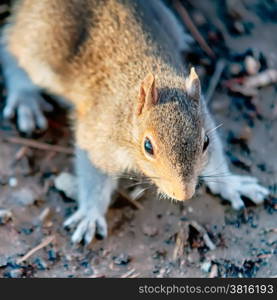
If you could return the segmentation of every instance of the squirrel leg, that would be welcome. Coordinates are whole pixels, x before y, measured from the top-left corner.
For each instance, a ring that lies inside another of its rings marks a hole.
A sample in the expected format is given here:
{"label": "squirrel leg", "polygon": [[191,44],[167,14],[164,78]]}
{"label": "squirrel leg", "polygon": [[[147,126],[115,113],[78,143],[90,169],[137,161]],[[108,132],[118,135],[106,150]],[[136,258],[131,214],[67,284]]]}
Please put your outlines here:
{"label": "squirrel leg", "polygon": [[71,239],[73,243],[78,243],[82,241],[86,244],[90,244],[96,233],[103,238],[107,236],[107,226],[105,218],[105,214],[108,208],[111,198],[113,192],[116,187],[116,182],[109,176],[103,173],[92,164],[88,157],[87,152],[81,149],[77,148],[76,153],[76,169],[79,193],[78,197],[79,205],[78,210],[70,217],[65,221],[64,226],[70,228],[76,228]]}
{"label": "squirrel leg", "polygon": [[[206,184],[212,193],[220,195],[223,198],[231,202],[232,207],[236,210],[238,210],[244,207],[244,203],[241,197],[244,196],[248,198],[256,204],[261,204],[269,194],[269,190],[259,184],[257,179],[254,177],[234,174],[229,170],[228,166],[219,137],[214,130],[209,136],[211,141],[210,146],[210,156],[208,164],[203,172],[203,178]],[[207,115],[208,130],[214,128],[215,128],[213,120]]]}
{"label": "squirrel leg", "polygon": [[7,90],[7,95],[6,104],[3,113],[4,117],[9,119],[17,115],[17,123],[20,131],[29,134],[33,132],[36,128],[43,130],[47,128],[47,121],[43,114],[42,110],[49,111],[53,108],[44,100],[40,94],[40,89],[34,85],[27,73],[21,68],[19,66],[16,59],[7,49],[3,38],[0,45],[0,57]]}

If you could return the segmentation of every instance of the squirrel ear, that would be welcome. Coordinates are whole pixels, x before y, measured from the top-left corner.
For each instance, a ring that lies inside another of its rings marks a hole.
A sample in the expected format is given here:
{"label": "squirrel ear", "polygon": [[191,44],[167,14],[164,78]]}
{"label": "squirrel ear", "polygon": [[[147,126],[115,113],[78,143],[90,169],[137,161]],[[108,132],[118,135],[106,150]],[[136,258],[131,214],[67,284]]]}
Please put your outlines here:
{"label": "squirrel ear", "polygon": [[155,84],[155,78],[153,74],[149,73],[144,79],[141,83],[140,87],[138,103],[137,112],[138,115],[140,115],[144,109],[148,109],[157,104],[158,100],[158,95],[157,90]]}
{"label": "squirrel ear", "polygon": [[201,88],[200,81],[194,67],[193,66],[190,70],[190,73],[188,78],[186,78],[186,89],[189,96],[195,100],[199,101],[199,100],[201,96]]}

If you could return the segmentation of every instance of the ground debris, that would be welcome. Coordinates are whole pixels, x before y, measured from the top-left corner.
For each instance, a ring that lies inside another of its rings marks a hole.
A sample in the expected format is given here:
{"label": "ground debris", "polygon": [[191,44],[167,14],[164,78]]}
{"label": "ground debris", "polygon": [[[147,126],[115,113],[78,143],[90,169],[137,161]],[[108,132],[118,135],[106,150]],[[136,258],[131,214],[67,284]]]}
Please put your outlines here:
{"label": "ground debris", "polygon": [[11,211],[6,209],[1,209],[0,207],[0,225],[4,225],[5,224],[10,220],[12,219],[12,213]]}
{"label": "ground debris", "polygon": [[117,191],[119,196],[124,199],[128,201],[130,203],[137,209],[141,210],[143,209],[143,205],[139,203],[136,199],[138,199],[138,195],[136,191],[133,195],[132,193],[129,194],[122,189],[118,189]]}
{"label": "ground debris", "polygon": [[246,71],[249,75],[256,75],[260,69],[261,66],[259,61],[254,58],[253,56],[249,55],[247,55],[244,62]]}
{"label": "ground debris", "polygon": [[184,247],[188,246],[189,234],[189,223],[186,222],[184,225],[183,223],[179,231],[176,236],[175,247],[174,249],[172,258],[174,261],[179,258],[182,258],[184,254]]}
{"label": "ground debris", "polygon": [[48,207],[46,207],[41,213],[38,218],[39,222],[44,223],[49,216],[51,212],[50,208]]}
{"label": "ground debris", "polygon": [[212,264],[209,276],[209,278],[214,278],[218,277],[218,268],[217,264]]}
{"label": "ground debris", "polygon": [[70,147],[65,147],[57,145],[53,145],[41,142],[31,139],[24,138],[18,137],[14,137],[2,136],[1,139],[10,143],[18,144],[24,146],[41,150],[47,151],[51,151],[58,152],[66,154],[74,154],[74,150],[69,148]]}
{"label": "ground debris", "polygon": [[185,250],[188,246],[191,249],[195,248],[201,251],[205,248],[211,250],[215,250],[216,246],[210,237],[206,229],[195,220],[180,222],[180,228],[175,238],[175,245],[172,256],[173,261],[183,258],[185,254]]}
{"label": "ground debris", "polygon": [[119,265],[123,265],[121,266],[129,264],[130,260],[131,262],[131,257],[127,254],[125,253],[123,253],[117,256],[114,256],[113,259],[114,264]]}
{"label": "ground debris", "polygon": [[273,196],[268,197],[265,201],[264,204],[264,206],[265,208],[269,214],[274,214],[272,213],[277,212],[277,197]]}
{"label": "ground debris", "polygon": [[22,205],[27,206],[33,205],[38,198],[39,197],[37,192],[33,189],[25,187],[23,187],[13,193],[13,197],[15,201]]}
{"label": "ground debris", "polygon": [[26,260],[35,253],[41,249],[45,247],[54,241],[55,237],[56,236],[50,236],[46,238],[41,242],[41,243],[32,249],[22,257],[17,260],[17,264],[19,264],[25,261]]}
{"label": "ground debris", "polygon": [[261,88],[271,84],[276,84],[277,82],[277,70],[273,69],[269,69],[262,72],[249,76],[242,77],[238,78],[234,78],[227,81],[225,81],[225,86],[226,86],[233,92],[238,93],[244,96],[249,97],[253,97],[257,96],[259,92],[258,88]]}
{"label": "ground debris", "polygon": [[152,237],[156,236],[158,234],[158,230],[157,227],[154,226],[150,224],[143,224],[142,229],[143,233],[147,236]]}
{"label": "ground debris", "polygon": [[136,270],[134,268],[121,275],[121,278],[134,278],[134,275],[137,275],[135,274]]}
{"label": "ground debris", "polygon": [[201,270],[205,272],[206,273],[210,272],[212,264],[210,261],[206,261],[204,262],[203,262],[201,266]]}
{"label": "ground debris", "polygon": [[256,88],[263,87],[268,85],[277,83],[277,70],[273,69],[268,69],[258,74],[251,76],[247,77],[244,82],[244,86],[247,88]]}
{"label": "ground debris", "polygon": [[259,259],[254,260],[246,259],[239,264],[234,264],[236,263],[229,261],[231,260],[216,261],[217,267],[218,265],[218,270],[220,277],[234,277],[247,278],[251,278],[255,277],[256,274],[259,269],[262,265],[262,259],[257,258]]}
{"label": "ground debris", "polygon": [[48,266],[47,265],[46,263],[42,258],[38,257],[36,258],[35,258],[33,262],[34,266],[36,266],[37,269],[41,271],[42,271],[46,270]]}
{"label": "ground debris", "polygon": [[15,268],[17,269],[13,269],[4,273],[4,277],[9,278],[21,278],[23,274],[23,269],[21,268]]}
{"label": "ground debris", "polygon": [[210,250],[214,250],[216,249],[216,245],[213,242],[209,236],[209,235],[206,229],[201,225],[198,222],[194,221],[190,221],[189,224],[190,225],[196,229],[201,235],[203,238],[205,244]]}

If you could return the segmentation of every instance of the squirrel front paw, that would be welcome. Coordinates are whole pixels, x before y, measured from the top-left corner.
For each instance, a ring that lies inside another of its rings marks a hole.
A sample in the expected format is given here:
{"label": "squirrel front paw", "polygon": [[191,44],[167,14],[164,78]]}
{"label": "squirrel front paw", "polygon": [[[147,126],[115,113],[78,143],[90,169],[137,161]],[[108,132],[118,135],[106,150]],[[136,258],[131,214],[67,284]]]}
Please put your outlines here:
{"label": "squirrel front paw", "polygon": [[64,222],[64,227],[72,229],[72,228],[76,228],[70,240],[75,244],[80,243],[82,240],[87,246],[91,242],[96,234],[103,238],[107,237],[107,224],[104,216],[98,211],[96,207],[95,207],[88,210],[79,208],[75,213]]}
{"label": "squirrel front paw", "polygon": [[237,210],[241,209],[245,206],[243,201],[241,197],[243,196],[248,198],[256,204],[261,204],[264,200],[269,194],[269,190],[259,184],[257,179],[253,177],[237,175],[230,175],[223,178],[218,182],[212,182],[208,184],[209,189],[210,187],[211,192],[215,194],[219,194],[223,198],[231,202],[233,209]]}
{"label": "squirrel front paw", "polygon": [[6,101],[6,105],[4,109],[3,114],[5,118],[10,119],[17,115],[17,122],[19,130],[27,134],[31,134],[36,128],[44,131],[47,127],[47,120],[44,115],[42,111],[51,111],[52,107],[44,100],[38,91],[35,89],[28,91],[15,91],[9,95]]}

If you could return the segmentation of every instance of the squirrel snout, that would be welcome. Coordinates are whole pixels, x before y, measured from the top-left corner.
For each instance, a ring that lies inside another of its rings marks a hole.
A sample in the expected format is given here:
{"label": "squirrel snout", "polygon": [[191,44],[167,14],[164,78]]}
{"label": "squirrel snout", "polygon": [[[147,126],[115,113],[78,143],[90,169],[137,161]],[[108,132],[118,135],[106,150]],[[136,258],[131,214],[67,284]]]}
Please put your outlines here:
{"label": "squirrel snout", "polygon": [[171,187],[167,193],[169,196],[179,201],[185,201],[189,199],[194,195],[195,191],[195,185],[193,184],[185,184],[187,185],[177,186],[171,186]]}

